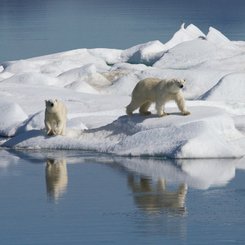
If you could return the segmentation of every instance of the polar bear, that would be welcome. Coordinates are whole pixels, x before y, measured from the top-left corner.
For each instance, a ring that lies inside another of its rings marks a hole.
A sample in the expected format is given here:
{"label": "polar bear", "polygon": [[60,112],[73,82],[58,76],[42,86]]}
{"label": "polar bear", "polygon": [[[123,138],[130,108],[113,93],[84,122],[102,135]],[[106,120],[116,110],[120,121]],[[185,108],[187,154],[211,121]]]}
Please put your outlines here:
{"label": "polar bear", "polygon": [[134,200],[137,206],[148,213],[158,213],[166,209],[173,212],[177,212],[180,214],[184,214],[186,211],[186,197],[188,190],[188,185],[183,183],[179,185],[177,190],[168,190],[166,180],[164,179],[159,179],[155,181],[145,177],[141,176],[136,178],[132,175],[128,175],[128,185],[133,193]]}
{"label": "polar bear", "polygon": [[55,201],[59,201],[57,200],[66,192],[68,181],[67,166],[66,159],[52,159],[48,158],[46,162],[46,179],[47,193],[49,197]]}
{"label": "polar bear", "polygon": [[156,109],[158,116],[163,117],[161,116],[169,115],[165,111],[165,103],[171,100],[174,100],[182,114],[183,115],[188,115],[191,113],[186,109],[184,97],[181,90],[184,86],[185,80],[181,79],[168,79],[170,80],[155,78],[147,78],[138,82],[133,90],[132,94],[132,98],[130,104],[126,108],[126,112],[128,115],[132,115],[133,111],[139,108],[140,114],[147,115],[152,114],[148,110],[151,104],[155,102],[156,104]]}
{"label": "polar bear", "polygon": [[47,132],[47,135],[65,135],[66,127],[67,113],[67,109],[63,102],[56,99],[54,100],[50,99],[52,100],[45,100],[46,107],[45,112],[45,120],[44,120],[46,132]]}

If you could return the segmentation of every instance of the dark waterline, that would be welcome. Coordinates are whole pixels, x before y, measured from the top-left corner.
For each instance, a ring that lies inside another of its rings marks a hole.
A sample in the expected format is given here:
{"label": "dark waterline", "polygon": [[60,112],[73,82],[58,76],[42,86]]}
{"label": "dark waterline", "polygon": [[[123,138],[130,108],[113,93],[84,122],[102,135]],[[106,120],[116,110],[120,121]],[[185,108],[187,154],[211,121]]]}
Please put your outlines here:
{"label": "dark waterline", "polygon": [[25,0],[21,1],[17,0],[1,0],[0,15],[0,61],[21,59],[80,48],[115,48],[124,49],[140,43],[155,40],[159,40],[163,42],[167,42],[179,28],[183,21],[188,24],[192,23],[198,26],[203,32],[207,33],[209,26],[213,26],[221,31],[229,38],[233,40],[245,40],[245,2],[242,0],[236,0],[232,1],[226,0],[187,0],[183,1],[179,0],[154,0],[150,1],[142,0],[68,0]]}
{"label": "dark waterline", "polygon": [[8,152],[1,150],[0,155],[0,228],[1,244],[8,245],[23,244],[27,245],[46,244],[179,244],[244,244],[245,240],[244,228],[245,222],[245,190],[244,186],[245,172],[245,160],[197,160],[171,161],[156,159],[124,158],[91,153],[71,151],[23,152],[14,151]]}

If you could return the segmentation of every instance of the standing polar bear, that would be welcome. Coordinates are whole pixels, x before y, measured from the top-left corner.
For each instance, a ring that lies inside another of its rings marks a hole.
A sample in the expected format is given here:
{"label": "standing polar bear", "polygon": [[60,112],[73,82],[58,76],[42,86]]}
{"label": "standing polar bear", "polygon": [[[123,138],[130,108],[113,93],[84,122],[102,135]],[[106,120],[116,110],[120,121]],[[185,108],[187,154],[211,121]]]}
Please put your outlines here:
{"label": "standing polar bear", "polygon": [[128,115],[132,115],[133,111],[139,108],[140,114],[147,115],[152,114],[148,110],[151,104],[155,102],[156,104],[156,108],[157,114],[161,117],[167,115],[164,107],[166,102],[173,100],[175,101],[179,109],[183,115],[189,115],[190,113],[186,108],[183,94],[181,90],[184,86],[185,80],[179,79],[170,79],[170,80],[154,78],[147,78],[138,82],[134,89],[132,93],[132,98],[130,104],[126,108],[126,112]]}
{"label": "standing polar bear", "polygon": [[47,132],[47,135],[65,135],[66,127],[67,113],[67,109],[63,102],[59,101],[56,99],[54,100],[46,100],[45,102],[46,106],[45,113],[45,120],[44,120],[46,132]]}

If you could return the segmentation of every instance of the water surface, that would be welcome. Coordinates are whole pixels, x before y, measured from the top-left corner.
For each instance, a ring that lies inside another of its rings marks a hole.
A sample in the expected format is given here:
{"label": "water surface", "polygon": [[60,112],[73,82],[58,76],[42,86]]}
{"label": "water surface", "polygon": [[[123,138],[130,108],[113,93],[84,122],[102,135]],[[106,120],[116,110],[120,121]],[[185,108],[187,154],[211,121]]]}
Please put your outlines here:
{"label": "water surface", "polygon": [[0,8],[0,61],[21,59],[75,49],[80,48],[116,48],[125,49],[137,44],[153,40],[168,41],[179,28],[183,21],[188,24],[192,23],[198,26],[203,32],[207,33],[209,26],[213,26],[223,32],[229,38],[233,40],[245,40],[245,17],[244,13],[245,9],[245,2],[242,0],[187,0],[183,1],[179,0],[153,0],[149,1],[143,0],[68,0],[2,0]]}
{"label": "water surface", "polygon": [[1,244],[23,244],[27,245],[44,244],[245,244],[244,228],[245,224],[245,160],[198,160],[170,161],[159,159],[122,158],[89,153],[59,151],[55,152],[21,152],[0,150],[0,228]]}

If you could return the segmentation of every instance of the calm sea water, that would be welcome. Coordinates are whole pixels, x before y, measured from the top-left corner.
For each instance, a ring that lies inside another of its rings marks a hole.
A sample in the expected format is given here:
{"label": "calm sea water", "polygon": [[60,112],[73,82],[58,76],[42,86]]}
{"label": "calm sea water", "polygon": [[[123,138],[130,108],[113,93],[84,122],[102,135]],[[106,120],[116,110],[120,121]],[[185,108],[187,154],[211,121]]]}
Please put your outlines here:
{"label": "calm sea water", "polygon": [[[46,152],[38,153],[8,152],[0,150],[0,239],[2,245],[70,244],[245,244],[245,208],[245,163],[232,160],[185,161],[181,163],[171,161],[143,159],[124,159],[78,152]],[[137,44],[153,40],[168,41],[183,22],[195,24],[206,33],[210,25],[217,28],[232,40],[245,40],[245,2],[241,0],[184,0],[154,0],[148,1],[138,0],[23,0],[0,0],[0,61],[21,59],[79,48],[94,48],[99,47],[124,49]]]}
{"label": "calm sea water", "polygon": [[142,0],[51,0],[0,0],[0,61],[20,59],[74,49],[81,48],[94,48],[98,47],[113,48],[127,48],[137,44],[153,40],[168,41],[179,28],[183,21],[188,24],[193,23],[207,33],[209,26],[213,26],[223,32],[229,38],[233,40],[245,40],[245,2],[242,0],[184,0],[152,0],[150,1]]}
{"label": "calm sea water", "polygon": [[89,153],[59,151],[55,152],[9,152],[0,150],[0,228],[1,245],[70,244],[196,244],[245,244],[245,223],[245,162],[241,160],[201,160],[169,161],[158,159],[121,158]]}

